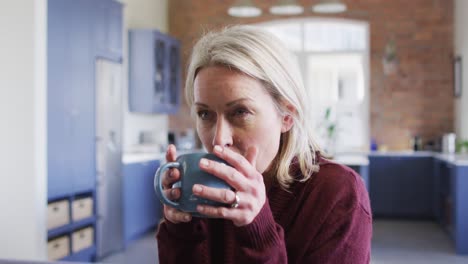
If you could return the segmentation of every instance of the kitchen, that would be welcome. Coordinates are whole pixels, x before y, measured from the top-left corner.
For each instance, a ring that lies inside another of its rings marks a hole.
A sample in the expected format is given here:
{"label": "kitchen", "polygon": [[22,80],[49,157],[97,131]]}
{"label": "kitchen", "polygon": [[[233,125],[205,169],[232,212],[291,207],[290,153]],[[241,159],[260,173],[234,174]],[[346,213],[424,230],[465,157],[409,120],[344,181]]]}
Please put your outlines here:
{"label": "kitchen", "polygon": [[[113,71],[130,72],[121,76],[123,105],[121,143],[123,160],[122,171],[145,169],[127,167],[126,164],[136,164],[146,159],[149,172],[156,169],[158,153],[170,141],[169,132],[173,132],[180,143],[180,134],[188,141],[187,150],[198,144],[193,139],[192,121],[181,98],[176,113],[171,110],[157,110],[142,114],[142,110],[132,110],[130,37],[127,32],[132,29],[151,29],[165,33],[180,42],[181,72],[183,76],[191,44],[207,28],[238,23],[262,23],[281,19],[314,17],[350,19],[367,22],[369,43],[363,51],[367,64],[362,64],[363,95],[361,109],[355,112],[362,114],[359,136],[363,146],[352,149],[353,154],[341,155],[342,161],[358,168],[364,178],[367,173],[371,201],[382,216],[423,218],[432,217],[432,204],[423,199],[405,211],[401,208],[392,208],[390,197],[398,196],[391,190],[414,188],[392,180],[371,181],[375,171],[383,171],[390,162],[394,171],[386,174],[402,175],[414,169],[402,163],[407,159],[421,158],[422,179],[428,170],[430,174],[436,169],[454,177],[452,183],[466,179],[466,171],[451,168],[466,165],[466,159],[459,155],[453,162],[431,152],[412,152],[411,140],[420,137],[426,149],[437,148],[438,139],[447,133],[455,132],[458,139],[468,140],[468,119],[462,115],[468,112],[468,97],[465,82],[461,82],[461,93],[455,92],[454,57],[467,55],[466,33],[462,29],[468,8],[464,0],[450,1],[432,0],[397,3],[382,0],[346,1],[348,11],[333,15],[317,15],[310,10],[311,1],[298,1],[305,7],[303,15],[279,16],[268,12],[274,1],[252,1],[264,11],[260,16],[249,18],[230,17],[226,11],[236,1],[172,1],[130,0],[122,2],[122,41],[116,47],[122,51],[121,59],[111,51],[102,51],[99,56],[122,63],[120,68]],[[1,88],[2,112],[1,152],[2,219],[2,233],[0,259],[47,259],[47,238],[51,238],[47,231],[47,213],[45,205],[50,197],[50,153],[53,149],[68,146],[66,142],[51,146],[52,140],[66,140],[51,136],[50,116],[47,112],[53,100],[47,92],[51,83],[50,76],[55,76],[48,67],[47,40],[53,32],[47,32],[47,17],[54,14],[45,0],[31,4],[24,1],[1,4],[2,39]],[[135,226],[125,229],[134,231],[120,234],[131,242],[133,233],[138,237],[143,226],[154,226],[155,219],[143,223],[136,221]],[[427,189],[450,185],[450,181],[422,189],[423,197],[431,197],[432,193],[427,193]],[[392,186],[383,193],[373,193],[373,186]],[[440,202],[447,211],[455,205],[449,198]],[[69,86],[93,85],[79,79],[75,79]],[[411,199],[407,192],[400,193],[400,204]],[[67,97],[93,96],[80,90]],[[342,144],[332,148],[339,161]],[[96,193],[88,190],[77,194],[90,194],[102,201]],[[84,102],[83,108],[93,108],[94,103]],[[79,119],[84,110],[71,113]],[[98,219],[89,222],[99,230]],[[72,15],[70,20],[81,22],[80,17]],[[455,243],[450,245],[451,254],[455,255]],[[78,45],[88,45],[81,39],[77,38]],[[466,74],[466,68],[461,67],[462,79]],[[120,185],[128,187],[125,176]],[[377,152],[364,154],[373,147]],[[55,160],[65,157],[58,152]],[[132,221],[123,219],[121,225]],[[344,138],[336,142],[350,142]],[[442,238],[451,236],[443,232]],[[462,256],[460,262],[467,261]],[[70,196],[70,205],[74,198]]]}

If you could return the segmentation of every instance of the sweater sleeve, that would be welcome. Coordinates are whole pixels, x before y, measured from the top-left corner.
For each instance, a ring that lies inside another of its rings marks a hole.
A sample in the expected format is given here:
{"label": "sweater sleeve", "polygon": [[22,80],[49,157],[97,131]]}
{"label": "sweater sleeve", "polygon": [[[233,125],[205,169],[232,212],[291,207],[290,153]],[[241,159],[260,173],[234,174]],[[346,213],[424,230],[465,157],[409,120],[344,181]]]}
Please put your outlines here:
{"label": "sweater sleeve", "polygon": [[[313,240],[314,243],[309,243],[305,259],[305,263],[349,263],[358,264],[370,262],[370,256],[372,229],[372,219],[367,191],[362,183],[360,179],[348,185],[349,188],[336,189],[337,193],[335,195],[336,201],[325,216],[318,232]],[[353,178],[358,179],[359,176]]]}
{"label": "sweater sleeve", "polygon": [[207,259],[202,257],[208,255],[208,254],[206,245],[207,241],[206,233],[207,225],[206,221],[199,218],[193,218],[191,222],[185,223],[174,224],[164,219],[159,225],[156,237],[158,246],[159,263],[163,264],[168,263],[204,263]]}
{"label": "sweater sleeve", "polygon": [[253,222],[245,226],[235,228],[236,239],[239,244],[240,251],[237,258],[238,263],[274,263],[276,264],[287,263],[287,255],[284,237],[284,233],[283,228],[275,221],[267,199],[265,204]]}
{"label": "sweater sleeve", "polygon": [[336,215],[326,222],[321,229],[323,231],[317,236],[317,241],[323,241],[317,245],[312,245],[309,249],[308,254],[305,258],[307,263],[348,263],[359,264],[370,263],[370,248],[372,220],[367,211],[361,206],[357,206],[351,210],[345,215]]}

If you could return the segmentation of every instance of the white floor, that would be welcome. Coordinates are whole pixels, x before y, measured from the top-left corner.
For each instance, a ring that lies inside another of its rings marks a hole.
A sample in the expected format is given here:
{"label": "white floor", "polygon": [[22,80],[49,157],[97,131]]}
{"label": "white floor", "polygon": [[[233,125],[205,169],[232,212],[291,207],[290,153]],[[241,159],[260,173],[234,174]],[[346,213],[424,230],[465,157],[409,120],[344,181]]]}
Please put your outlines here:
{"label": "white floor", "polygon": [[[400,221],[376,220],[374,223],[374,231],[372,245],[372,264],[398,264],[403,263],[420,264],[468,264],[468,255],[464,256],[459,256],[455,254],[453,245],[448,236],[438,225],[432,222],[420,221]],[[154,231],[132,244],[123,252],[110,256],[101,262],[118,264],[122,263],[157,264],[157,249]]]}

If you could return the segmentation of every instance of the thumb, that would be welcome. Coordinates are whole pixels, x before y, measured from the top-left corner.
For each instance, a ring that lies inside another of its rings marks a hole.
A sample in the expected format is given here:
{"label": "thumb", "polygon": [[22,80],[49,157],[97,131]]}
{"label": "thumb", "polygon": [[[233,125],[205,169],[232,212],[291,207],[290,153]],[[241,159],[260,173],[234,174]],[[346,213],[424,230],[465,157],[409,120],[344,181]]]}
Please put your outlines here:
{"label": "thumb", "polygon": [[258,148],[254,146],[247,148],[246,158],[251,165],[255,168],[256,168],[257,157],[258,153]]}

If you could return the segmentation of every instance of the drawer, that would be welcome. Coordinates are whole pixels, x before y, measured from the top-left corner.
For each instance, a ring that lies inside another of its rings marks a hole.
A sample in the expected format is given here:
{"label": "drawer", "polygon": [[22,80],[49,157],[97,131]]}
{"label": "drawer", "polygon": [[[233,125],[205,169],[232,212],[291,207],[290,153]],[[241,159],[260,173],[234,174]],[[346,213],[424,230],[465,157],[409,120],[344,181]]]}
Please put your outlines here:
{"label": "drawer", "polygon": [[69,237],[67,236],[62,236],[49,241],[47,246],[48,248],[48,260],[52,261],[57,260],[58,260],[67,256],[70,254],[69,241]]}
{"label": "drawer", "polygon": [[86,227],[88,228],[81,229],[76,231],[72,233],[72,252],[75,253],[81,250],[89,247],[93,245],[94,237],[94,231],[93,227]]}
{"label": "drawer", "polygon": [[69,210],[69,201],[67,200],[62,200],[51,203],[48,204],[47,226],[48,229],[50,229],[62,226],[70,223]]}
{"label": "drawer", "polygon": [[91,217],[93,214],[93,201],[92,197],[86,197],[88,198],[83,198],[75,200],[72,203],[72,217],[73,221],[77,221],[86,218]]}

